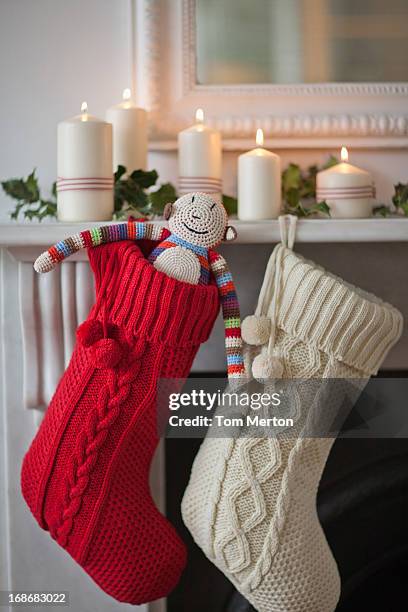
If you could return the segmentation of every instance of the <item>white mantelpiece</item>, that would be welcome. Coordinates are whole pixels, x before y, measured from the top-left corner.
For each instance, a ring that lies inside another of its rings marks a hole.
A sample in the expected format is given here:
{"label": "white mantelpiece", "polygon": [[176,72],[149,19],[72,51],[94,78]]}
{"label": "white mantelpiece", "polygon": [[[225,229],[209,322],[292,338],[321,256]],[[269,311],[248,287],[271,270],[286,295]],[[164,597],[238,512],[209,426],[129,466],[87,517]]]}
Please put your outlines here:
{"label": "white mantelpiece", "polygon": [[[390,218],[356,219],[315,219],[299,220],[297,225],[296,242],[315,243],[350,242],[403,242],[408,241],[408,218],[395,216]],[[39,253],[38,247],[47,247],[73,234],[89,228],[93,224],[88,223],[28,224],[7,223],[0,225],[0,245],[19,249],[12,251],[18,259],[25,261],[32,261],[35,253]],[[277,220],[265,221],[241,221],[231,218],[231,222],[237,230],[238,237],[235,243],[250,244],[272,244],[279,241],[279,224]],[[155,223],[164,224],[163,220]],[[98,224],[106,225],[108,222]],[[83,254],[82,259],[86,258]]]}

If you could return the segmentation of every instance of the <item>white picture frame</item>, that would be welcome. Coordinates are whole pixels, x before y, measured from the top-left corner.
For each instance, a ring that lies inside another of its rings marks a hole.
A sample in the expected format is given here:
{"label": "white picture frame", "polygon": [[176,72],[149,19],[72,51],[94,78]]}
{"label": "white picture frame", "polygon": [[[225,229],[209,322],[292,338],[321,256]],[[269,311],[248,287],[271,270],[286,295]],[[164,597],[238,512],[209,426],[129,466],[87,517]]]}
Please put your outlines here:
{"label": "white picture frame", "polygon": [[263,127],[267,146],[273,144],[274,148],[329,148],[338,147],[345,143],[356,148],[404,148],[408,146],[408,83],[334,83],[279,85],[275,84],[247,85],[197,85],[196,79],[195,22],[195,0],[131,0],[133,24],[132,56],[134,63],[135,86],[139,100],[150,112],[151,150],[172,150],[177,147],[177,132],[194,121],[195,110],[200,107],[204,109],[208,122],[222,131],[224,150],[244,150],[253,144],[256,128]]}

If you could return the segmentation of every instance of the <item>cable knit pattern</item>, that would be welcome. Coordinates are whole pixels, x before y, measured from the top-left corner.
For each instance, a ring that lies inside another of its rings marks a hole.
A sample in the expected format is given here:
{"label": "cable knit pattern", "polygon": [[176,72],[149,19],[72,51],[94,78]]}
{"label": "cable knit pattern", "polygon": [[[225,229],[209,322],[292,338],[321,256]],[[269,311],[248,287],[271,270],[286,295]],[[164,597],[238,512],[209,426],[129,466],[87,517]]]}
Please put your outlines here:
{"label": "cable knit pattern", "polygon": [[[59,385],[37,434],[24,459],[21,478],[23,494],[38,523],[52,535],[106,592],[120,601],[139,604],[166,596],[177,582],[186,560],[185,548],[173,527],[155,506],[151,497],[148,478],[151,461],[158,442],[156,401],[158,378],[185,378],[200,344],[208,338],[219,310],[218,290],[214,284],[195,286],[172,279],[155,269],[145,258],[137,245],[127,241],[92,248],[88,252],[96,283],[96,302],[86,322],[78,328],[76,345],[70,364]],[[148,253],[154,245],[149,241],[141,245]]]}
{"label": "cable knit pattern", "polygon": [[[298,385],[291,385],[292,394],[290,410],[295,426],[289,431],[279,431],[272,437],[238,435],[236,439],[206,438],[195,460],[190,480],[182,502],[183,519],[197,543],[259,612],[334,612],[340,593],[340,576],[317,517],[316,496],[320,478],[334,439],[307,437],[307,433],[316,431],[316,425],[331,421],[337,405],[327,406],[323,381],[332,378],[356,379],[356,394],[363,388],[370,374],[375,373],[390,348],[400,337],[403,318],[395,308],[331,275],[279,244],[272,255],[256,314],[262,321],[262,326],[252,322],[242,330],[249,329],[254,347],[245,346],[245,359],[251,361],[257,354],[273,352],[282,362],[284,378],[300,379]],[[323,379],[315,396],[300,380],[309,378]],[[269,345],[264,331],[269,328],[273,342]],[[335,403],[341,403],[343,395],[340,385]],[[265,381],[265,392],[274,382]],[[268,317],[270,321],[269,327],[264,322]],[[278,296],[278,304],[272,300]],[[255,337],[258,331],[262,338]]]}
{"label": "cable knit pattern", "polygon": [[[71,464],[67,466],[66,492],[61,510],[60,520],[54,525],[50,526],[50,531],[61,546],[66,546],[69,535],[73,529],[74,519],[81,507],[82,497],[89,483],[91,474],[98,461],[98,454],[105,441],[110,429],[119,415],[121,406],[128,398],[131,388],[131,384],[136,378],[139,372],[145,343],[142,339],[137,344],[137,350],[133,352],[131,360],[121,372],[111,369],[107,374],[107,384],[101,387],[97,400],[95,409],[90,412],[83,429],[78,436],[75,449],[73,453]],[[96,359],[95,367],[100,367]],[[114,368],[117,363],[112,363]]]}

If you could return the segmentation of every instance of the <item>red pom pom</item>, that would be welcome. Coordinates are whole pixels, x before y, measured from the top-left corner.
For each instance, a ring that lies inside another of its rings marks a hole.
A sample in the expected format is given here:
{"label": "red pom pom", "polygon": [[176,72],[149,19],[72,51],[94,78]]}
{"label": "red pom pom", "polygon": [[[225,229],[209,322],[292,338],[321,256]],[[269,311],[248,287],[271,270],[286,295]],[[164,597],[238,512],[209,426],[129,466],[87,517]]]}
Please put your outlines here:
{"label": "red pom pom", "polygon": [[79,326],[77,330],[77,335],[78,341],[82,343],[82,346],[89,347],[99,340],[103,338],[103,328],[102,324],[99,320],[91,319],[86,321]]}
{"label": "red pom pom", "polygon": [[118,341],[112,338],[103,338],[95,343],[92,347],[92,355],[96,368],[114,368],[122,358],[123,352],[122,348]]}

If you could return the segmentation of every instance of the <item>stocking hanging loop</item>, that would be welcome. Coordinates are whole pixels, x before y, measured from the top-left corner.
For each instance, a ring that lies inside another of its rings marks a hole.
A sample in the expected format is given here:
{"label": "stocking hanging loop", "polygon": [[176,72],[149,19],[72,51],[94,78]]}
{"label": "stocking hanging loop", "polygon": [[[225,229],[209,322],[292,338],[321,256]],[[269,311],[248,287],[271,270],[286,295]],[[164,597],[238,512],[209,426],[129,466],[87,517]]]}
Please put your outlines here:
{"label": "stocking hanging loop", "polygon": [[[279,304],[280,273],[282,264],[283,250],[277,246],[274,250],[268,262],[256,309],[254,315],[246,317],[243,323],[242,332],[244,340],[249,344],[259,346],[266,344],[268,342],[270,354],[275,343],[275,333],[274,326],[276,321]],[[297,216],[286,214],[279,217],[279,224],[281,241],[281,245],[286,248],[293,249],[295,240]]]}
{"label": "stocking hanging loop", "polygon": [[296,231],[297,217],[294,215],[287,214],[283,215],[280,215],[278,219],[279,223],[281,240],[282,245],[292,250],[294,245],[296,235]]}

